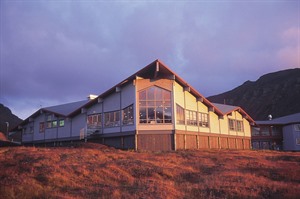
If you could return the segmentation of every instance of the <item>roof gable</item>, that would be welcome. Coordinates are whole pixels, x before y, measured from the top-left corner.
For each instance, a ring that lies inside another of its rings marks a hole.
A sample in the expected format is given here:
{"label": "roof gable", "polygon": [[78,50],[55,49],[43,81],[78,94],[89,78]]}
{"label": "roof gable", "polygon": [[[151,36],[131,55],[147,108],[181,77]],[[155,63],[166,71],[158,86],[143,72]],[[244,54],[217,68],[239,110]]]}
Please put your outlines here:
{"label": "roof gable", "polygon": [[241,107],[229,105],[224,104],[212,103],[223,113],[221,114],[226,115],[232,113],[233,111],[237,111],[243,115],[249,122],[254,123],[254,121]]}
{"label": "roof gable", "polygon": [[[132,81],[138,77],[154,79],[159,78],[165,78],[172,79],[179,83],[179,84],[185,88],[188,88],[189,92],[192,94],[199,100],[214,111],[217,115],[221,116],[223,115],[221,111],[208,100],[201,94],[189,84],[178,75],[174,72],[161,61],[157,59],[151,63],[135,73],[122,81],[105,92],[101,94],[96,98],[85,105],[86,109],[87,108],[97,103],[98,103],[99,99],[105,98],[105,97],[114,92],[115,92],[116,88],[121,87]],[[70,115],[75,115],[79,113],[80,111],[79,109],[75,111]]]}

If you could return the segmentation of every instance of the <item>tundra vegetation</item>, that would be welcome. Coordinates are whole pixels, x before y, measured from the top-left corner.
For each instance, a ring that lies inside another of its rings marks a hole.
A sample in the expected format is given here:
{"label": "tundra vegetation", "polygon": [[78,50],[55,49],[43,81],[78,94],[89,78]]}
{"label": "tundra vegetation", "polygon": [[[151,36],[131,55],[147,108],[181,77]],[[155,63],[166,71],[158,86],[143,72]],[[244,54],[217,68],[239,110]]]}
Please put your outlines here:
{"label": "tundra vegetation", "polygon": [[298,198],[300,194],[300,152],[261,151],[243,150],[188,150],[165,152],[140,152],[119,150],[98,144],[92,143],[78,143],[72,146],[64,147],[0,147],[0,198]]}

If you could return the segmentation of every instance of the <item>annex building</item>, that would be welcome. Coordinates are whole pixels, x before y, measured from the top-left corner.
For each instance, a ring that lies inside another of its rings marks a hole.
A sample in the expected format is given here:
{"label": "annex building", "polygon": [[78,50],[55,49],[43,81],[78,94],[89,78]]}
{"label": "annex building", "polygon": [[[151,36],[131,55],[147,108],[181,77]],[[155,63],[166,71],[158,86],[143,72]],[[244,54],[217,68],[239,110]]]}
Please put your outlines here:
{"label": "annex building", "polygon": [[266,149],[277,150],[296,151],[300,151],[300,113],[295,113],[297,114],[293,114],[273,119],[262,121],[256,121],[256,125],[252,129],[252,149]]}
{"label": "annex building", "polygon": [[63,142],[78,141],[83,140],[96,142],[122,149],[149,150],[163,150],[196,149],[200,148],[251,149],[251,125],[255,121],[240,107],[212,103],[158,59],[148,65],[103,93],[87,100],[50,107],[42,108],[34,113],[13,130],[22,132],[22,144],[58,144]]}

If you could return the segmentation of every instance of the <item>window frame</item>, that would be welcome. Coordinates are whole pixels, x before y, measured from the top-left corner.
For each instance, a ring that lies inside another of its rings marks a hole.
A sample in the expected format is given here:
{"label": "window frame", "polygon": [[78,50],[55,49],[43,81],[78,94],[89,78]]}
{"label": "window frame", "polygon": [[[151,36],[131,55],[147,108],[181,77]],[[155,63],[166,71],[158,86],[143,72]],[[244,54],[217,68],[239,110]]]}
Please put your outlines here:
{"label": "window frame", "polygon": [[120,112],[118,109],[117,111],[113,111],[107,112],[104,113],[104,127],[108,128],[111,127],[119,127],[120,125]]}
{"label": "window frame", "polygon": [[186,124],[192,126],[198,126],[198,120],[197,116],[197,114],[198,116],[197,111],[190,110],[186,109],[185,111],[186,115]]}
{"label": "window frame", "polygon": [[87,115],[87,121],[86,119],[87,125],[87,127],[90,128],[100,128],[98,127],[102,128],[102,113],[97,113],[93,114]]}
{"label": "window frame", "polygon": [[198,125],[201,127],[209,128],[209,115],[208,113],[198,112]]}
{"label": "window frame", "polygon": [[173,113],[172,108],[173,108],[172,101],[172,92],[168,90],[154,85],[139,91],[138,93],[139,99],[139,124],[172,124],[173,117]]}
{"label": "window frame", "polygon": [[44,133],[45,131],[45,126],[46,128],[45,122],[40,122],[39,125],[39,133]]}
{"label": "window frame", "polygon": [[236,131],[236,120],[232,119],[228,119],[228,126],[230,131]]}
{"label": "window frame", "polygon": [[297,133],[298,132],[300,131],[300,124],[294,124],[294,129]]}
{"label": "window frame", "polygon": [[65,120],[64,119],[60,119],[58,123],[59,128],[60,127],[64,127],[65,125]]}
{"label": "window frame", "polygon": [[122,110],[122,125],[134,125],[134,109],[133,104],[132,104],[128,106],[123,109]]}

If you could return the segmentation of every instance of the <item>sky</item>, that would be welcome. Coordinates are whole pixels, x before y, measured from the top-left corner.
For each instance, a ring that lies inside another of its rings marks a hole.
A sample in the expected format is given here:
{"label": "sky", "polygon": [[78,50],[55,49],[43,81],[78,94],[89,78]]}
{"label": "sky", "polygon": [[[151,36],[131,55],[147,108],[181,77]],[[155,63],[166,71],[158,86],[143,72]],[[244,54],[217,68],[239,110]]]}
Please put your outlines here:
{"label": "sky", "polygon": [[57,0],[51,1],[41,0],[13,1],[1,0],[0,8],[0,102],[11,109],[14,114],[24,119],[40,108],[65,103],[83,100],[90,94],[98,95],[120,82],[153,61],[159,59],[181,77],[206,97],[228,91],[240,85],[248,80],[254,81],[264,74],[281,70],[300,67],[300,0],[253,0],[183,1],[179,0],[141,1],[127,1]]}

